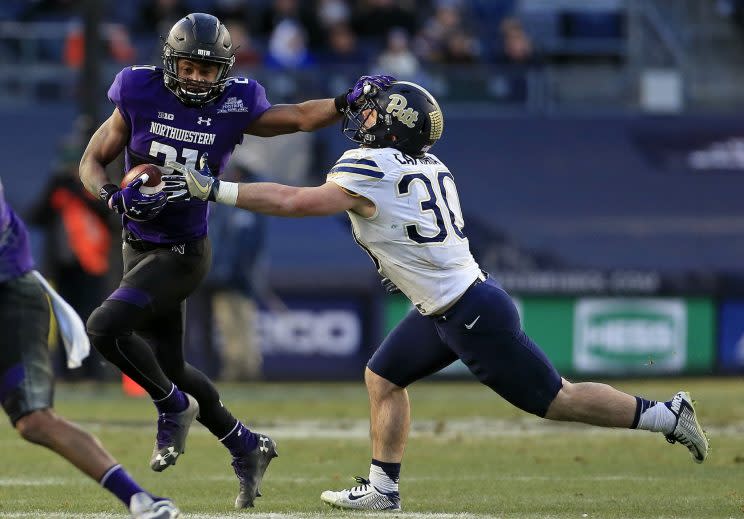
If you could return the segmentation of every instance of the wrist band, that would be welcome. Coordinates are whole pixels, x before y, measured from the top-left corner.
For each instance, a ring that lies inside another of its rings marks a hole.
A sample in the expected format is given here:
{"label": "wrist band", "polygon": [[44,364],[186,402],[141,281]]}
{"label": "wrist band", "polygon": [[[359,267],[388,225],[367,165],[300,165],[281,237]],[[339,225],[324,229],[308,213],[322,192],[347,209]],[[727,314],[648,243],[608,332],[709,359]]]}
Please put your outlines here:
{"label": "wrist band", "polygon": [[99,190],[99,196],[103,201],[107,203],[113,194],[120,190],[120,188],[114,184],[109,183],[102,186]]}
{"label": "wrist band", "polygon": [[239,184],[235,182],[219,181],[215,181],[212,192],[214,195],[216,202],[228,205],[235,206],[237,202]]}
{"label": "wrist band", "polygon": [[336,109],[339,113],[343,114],[348,107],[349,106],[347,97],[349,92],[352,90],[348,90],[347,92],[343,93],[338,96],[334,98],[334,104]]}

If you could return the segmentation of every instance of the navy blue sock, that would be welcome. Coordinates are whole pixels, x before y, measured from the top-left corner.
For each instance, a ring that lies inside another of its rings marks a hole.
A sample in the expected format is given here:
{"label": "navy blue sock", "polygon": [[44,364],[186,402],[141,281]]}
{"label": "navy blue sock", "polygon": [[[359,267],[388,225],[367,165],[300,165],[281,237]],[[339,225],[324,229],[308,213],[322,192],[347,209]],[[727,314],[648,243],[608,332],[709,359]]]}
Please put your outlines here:
{"label": "navy blue sock", "polygon": [[258,444],[258,439],[255,433],[252,432],[237,419],[236,424],[230,432],[224,437],[219,440],[227,447],[233,457],[239,457],[247,454],[255,449]]}
{"label": "navy blue sock", "polygon": [[111,467],[104,475],[99,482],[102,486],[122,501],[127,508],[129,508],[131,497],[135,494],[144,491],[119,464]]}
{"label": "navy blue sock", "polygon": [[[396,463],[382,462],[373,458],[371,461],[370,476],[370,480],[375,487],[379,490],[388,493],[398,491],[398,486],[401,467],[401,463]],[[385,477],[382,477],[381,470],[389,481],[385,481]]]}
{"label": "navy blue sock", "polygon": [[648,400],[641,397],[635,396],[637,405],[633,422],[630,428],[633,429],[637,428],[640,418],[641,414],[649,408],[653,406],[657,403],[656,401]]}
{"label": "navy blue sock", "polygon": [[185,410],[188,406],[188,401],[186,395],[173,384],[170,393],[162,399],[153,401],[157,408],[159,414],[166,413],[176,413]]}

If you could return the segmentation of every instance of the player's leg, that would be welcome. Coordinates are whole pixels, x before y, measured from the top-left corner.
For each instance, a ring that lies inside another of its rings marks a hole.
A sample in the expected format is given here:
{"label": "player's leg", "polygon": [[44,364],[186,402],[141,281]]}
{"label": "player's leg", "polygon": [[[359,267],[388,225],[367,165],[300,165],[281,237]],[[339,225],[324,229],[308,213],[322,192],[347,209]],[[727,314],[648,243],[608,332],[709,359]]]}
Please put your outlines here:
{"label": "player's leg", "polygon": [[168,499],[156,496],[144,490],[106,450],[96,438],[75,424],[55,414],[51,408],[33,410],[19,418],[15,423],[15,427],[23,438],[31,443],[46,447],[60,455],[119,499],[132,513],[134,518],[149,519],[168,519],[178,517],[179,512],[174,503]]}
{"label": "player's leg", "polygon": [[53,380],[47,345],[49,321],[49,309],[46,297],[38,282],[29,274],[16,280],[0,284],[0,325],[5,331],[0,337],[0,401],[14,426],[25,440],[48,448],[66,459],[84,473],[98,482],[117,497],[140,518],[176,518],[179,510],[167,499],[155,498],[140,487],[102,446],[96,438],[72,423],[56,415],[51,408],[53,397]]}
{"label": "player's leg", "polygon": [[397,385],[374,372],[369,367],[365,369],[365,383],[367,388],[370,404],[370,428],[373,460],[386,463],[400,463],[403,457],[404,451],[410,428],[410,407],[408,395],[406,388]]}
{"label": "player's leg", "polygon": [[[93,311],[87,322],[87,330],[92,344],[106,359],[144,388],[155,402],[168,397],[174,386],[160,367],[152,348],[137,334],[133,330],[142,326],[152,315],[152,311],[145,306],[119,299],[107,299]],[[119,288],[111,295],[118,298],[131,292]]]}
{"label": "player's leg", "polygon": [[707,456],[709,445],[708,439],[698,420],[694,404],[688,392],[679,390],[669,401],[656,401],[637,396],[630,395],[605,384],[589,382],[571,384],[564,379],[563,386],[547,410],[545,417],[552,420],[573,421],[607,427],[619,427],[644,430],[663,433],[670,443],[679,442],[687,447],[696,463],[702,463]]}
{"label": "player's leg", "polygon": [[388,336],[369,361],[365,376],[370,402],[370,423],[373,456],[370,467],[369,479],[357,478],[358,486],[340,491],[324,491],[321,496],[322,500],[335,507],[354,509],[393,510],[400,509],[399,479],[402,460],[410,426],[410,408],[406,386],[451,364],[458,357],[442,342],[431,319],[421,316],[416,310],[412,310]]}
{"label": "player's leg", "polygon": [[145,389],[155,402],[161,402],[158,406],[160,412],[170,411],[187,406],[187,398],[173,384],[163,372],[152,349],[136,332],[151,323],[159,306],[165,304],[175,305],[187,297],[189,288],[196,287],[206,272],[211,257],[208,250],[205,254],[181,255],[168,249],[137,250],[125,242],[123,253],[125,272],[119,287],[97,308],[93,311],[87,322],[87,329],[93,345],[101,352],[103,356]]}
{"label": "player's leg", "polygon": [[236,508],[251,507],[259,494],[260,484],[266,469],[271,460],[278,456],[275,442],[267,436],[251,431],[240,420],[236,419],[222,403],[217,389],[209,378],[184,360],[182,347],[174,345],[182,345],[183,333],[183,316],[184,304],[157,315],[157,324],[145,331],[147,339],[155,348],[157,357],[166,374],[174,383],[196,399],[199,405],[199,420],[229,451],[233,458],[232,465],[240,483],[240,489],[235,504]]}
{"label": "player's leg", "polygon": [[707,441],[697,422],[689,395],[681,391],[670,402],[660,403],[629,395],[604,384],[592,383],[572,384],[562,379],[539,347],[521,330],[518,313],[507,293],[491,280],[472,287],[438,325],[450,346],[479,379],[514,405],[526,411],[548,419],[576,421],[600,426],[638,428],[665,433],[668,440],[680,441],[689,447],[696,461],[701,462],[707,451]]}
{"label": "player's leg", "polygon": [[[151,469],[160,471],[175,463],[178,457],[185,449],[185,440],[191,423],[198,412],[197,401],[185,393],[167,376],[145,335],[145,330],[169,326],[159,320],[159,313],[164,309],[176,307],[194,290],[206,273],[211,259],[208,239],[185,244],[183,248],[135,248],[127,242],[124,247],[125,274],[120,285],[99,308],[94,311],[88,321],[88,330],[93,343],[103,355],[144,388],[151,397],[158,411],[158,431],[155,451],[151,459]],[[180,338],[169,345],[169,349],[177,351],[177,358],[181,359],[180,322],[175,334]]]}
{"label": "player's leg", "polygon": [[546,419],[565,421],[573,421],[606,427],[619,427],[630,428],[633,423],[637,406],[636,398],[605,384],[591,382],[571,383],[562,378],[563,386],[551,403],[545,415]]}

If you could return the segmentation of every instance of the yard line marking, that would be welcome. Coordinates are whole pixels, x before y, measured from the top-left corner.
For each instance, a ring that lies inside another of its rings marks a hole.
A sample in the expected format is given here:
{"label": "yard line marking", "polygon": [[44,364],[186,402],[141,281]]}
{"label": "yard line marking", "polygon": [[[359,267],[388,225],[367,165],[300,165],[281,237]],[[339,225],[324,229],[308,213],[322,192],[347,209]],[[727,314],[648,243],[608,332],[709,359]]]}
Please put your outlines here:
{"label": "yard line marking", "polygon": [[[668,478],[651,476],[617,475],[618,474],[608,475],[566,476],[561,476],[561,480],[566,481],[635,481],[640,482],[669,480]],[[406,476],[405,482],[454,481],[483,481],[483,474],[474,474],[472,475],[462,475],[450,477],[444,476]],[[511,476],[505,475],[488,475],[488,479],[494,481],[555,481],[555,476],[526,475],[522,476],[516,475]],[[317,483],[319,477],[309,477],[305,478],[297,477],[272,476],[270,481],[274,482],[303,484],[310,483]],[[205,481],[218,482],[235,482],[235,475],[205,475],[200,478]],[[340,487],[347,484],[343,481],[335,483]],[[688,478],[692,480],[696,477],[692,475]]]}
{"label": "yard line marking", "polygon": [[[363,519],[389,519],[394,518],[417,519],[498,519],[504,517],[499,515],[466,513],[437,513],[415,512],[362,512]],[[73,514],[38,510],[29,512],[3,512],[0,517],[10,519],[37,519],[41,517],[48,519],[121,519],[129,516],[123,513],[83,513]],[[329,509],[325,512],[313,512],[268,513],[252,512],[249,515],[251,519],[327,519],[331,516],[345,518],[360,518],[360,512],[333,510]],[[249,516],[243,512],[228,512],[219,514],[189,513],[182,513],[183,519],[204,519],[245,518]],[[509,517],[513,519],[520,517],[527,519],[555,519],[556,515],[538,515],[532,514],[521,516],[516,516],[510,512]],[[700,519],[686,516],[663,516],[656,519]]]}
{"label": "yard line marking", "polygon": [[[488,438],[538,436],[561,434],[597,436],[620,436],[637,434],[636,430],[598,427],[581,424],[549,421],[536,418],[525,417],[510,419],[496,419],[482,418],[439,420],[418,420],[411,424],[411,438],[440,438],[449,439],[464,436],[471,438]],[[351,420],[294,420],[280,419],[265,422],[257,421],[246,425],[267,435],[281,439],[369,439],[369,423],[367,419]],[[134,423],[81,422],[83,426],[95,432],[103,430],[111,431],[139,429],[150,431],[154,431],[154,424]],[[709,435],[718,436],[744,437],[744,421],[722,426],[707,426],[706,431]],[[190,434],[211,435],[202,425],[191,429]]]}
{"label": "yard line marking", "polygon": [[[74,480],[73,478],[63,477],[50,477],[48,478],[35,478],[31,479],[19,478],[0,478],[0,487],[15,486],[39,486],[62,485],[68,484]],[[86,478],[80,477],[81,482]]]}

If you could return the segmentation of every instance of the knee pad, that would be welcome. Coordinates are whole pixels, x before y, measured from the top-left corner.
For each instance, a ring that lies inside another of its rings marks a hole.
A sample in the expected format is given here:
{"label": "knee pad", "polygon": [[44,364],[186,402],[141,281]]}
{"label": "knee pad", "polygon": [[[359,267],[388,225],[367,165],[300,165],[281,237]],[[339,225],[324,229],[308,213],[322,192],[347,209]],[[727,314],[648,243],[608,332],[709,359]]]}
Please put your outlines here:
{"label": "knee pad", "polygon": [[131,305],[114,301],[107,300],[92,312],[87,321],[86,326],[88,334],[92,336],[111,337],[130,335],[132,332],[135,314],[132,310],[137,308]]}

